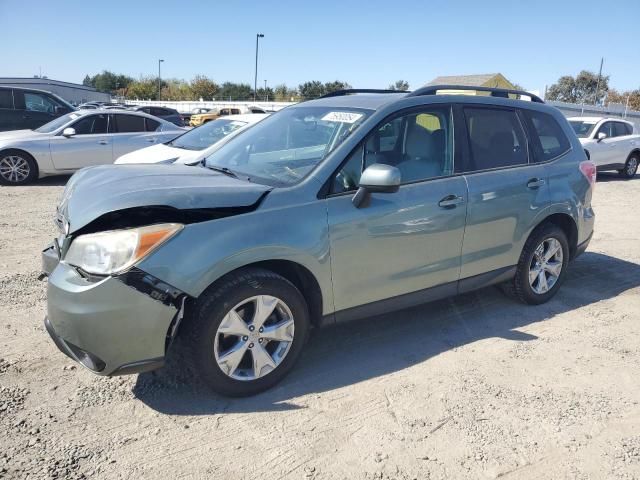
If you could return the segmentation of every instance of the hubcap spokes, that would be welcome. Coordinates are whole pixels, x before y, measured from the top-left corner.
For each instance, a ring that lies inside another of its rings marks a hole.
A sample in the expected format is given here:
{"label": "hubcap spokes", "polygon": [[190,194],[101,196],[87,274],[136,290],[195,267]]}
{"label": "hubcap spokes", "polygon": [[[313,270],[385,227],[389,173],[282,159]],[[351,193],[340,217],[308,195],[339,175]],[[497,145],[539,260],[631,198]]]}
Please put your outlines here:
{"label": "hubcap spokes", "polygon": [[529,271],[529,282],[533,291],[538,294],[543,294],[549,291],[556,283],[561,273],[563,264],[563,253],[561,244],[556,238],[550,238],[543,241],[535,250],[531,263]]}
{"label": "hubcap spokes", "polygon": [[22,181],[27,178],[30,172],[30,168],[28,162],[23,158],[19,156],[15,156],[7,156],[0,159],[0,175],[6,180],[10,182],[15,183]]}
{"label": "hubcap spokes", "polygon": [[294,339],[294,321],[292,313],[286,304],[278,298],[266,295],[261,295],[244,300],[229,311],[220,324],[214,340],[214,353],[217,364],[226,375],[237,380],[254,380],[264,376],[275,369],[284,360]]}
{"label": "hubcap spokes", "polygon": [[637,169],[638,163],[636,159],[637,158],[631,158],[628,163],[627,168],[627,173],[630,175],[634,175]]}

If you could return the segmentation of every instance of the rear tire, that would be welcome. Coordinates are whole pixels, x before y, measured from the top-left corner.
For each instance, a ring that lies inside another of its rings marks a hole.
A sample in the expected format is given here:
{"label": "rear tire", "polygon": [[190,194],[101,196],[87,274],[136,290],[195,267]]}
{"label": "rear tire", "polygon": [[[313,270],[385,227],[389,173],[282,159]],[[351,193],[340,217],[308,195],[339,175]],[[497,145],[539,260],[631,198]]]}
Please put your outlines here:
{"label": "rear tire", "polygon": [[638,167],[640,163],[640,155],[635,153],[630,155],[625,163],[625,167],[621,170],[618,171],[620,175],[627,179],[632,179],[635,175],[637,171]]}
{"label": "rear tire", "polygon": [[[556,294],[565,278],[570,253],[567,238],[563,230],[554,224],[547,223],[539,226],[531,234],[524,246],[518,263],[515,278],[501,285],[503,292],[509,296],[529,305],[535,305],[547,302]],[[556,247],[557,252],[545,260]]]}
{"label": "rear tire", "polygon": [[14,186],[24,185],[32,182],[38,178],[38,167],[34,158],[26,152],[19,150],[5,150],[0,153],[0,184],[7,185],[16,185]]}
{"label": "rear tire", "polygon": [[[303,296],[297,288],[285,278],[270,271],[256,268],[251,268],[232,273],[215,283],[200,296],[190,316],[181,327],[175,347],[180,348],[179,357],[185,360],[189,369],[213,390],[223,395],[235,397],[254,395],[272,387],[285,377],[299,358],[309,333],[310,322],[307,305]],[[269,315],[260,323],[261,318],[269,311]]]}

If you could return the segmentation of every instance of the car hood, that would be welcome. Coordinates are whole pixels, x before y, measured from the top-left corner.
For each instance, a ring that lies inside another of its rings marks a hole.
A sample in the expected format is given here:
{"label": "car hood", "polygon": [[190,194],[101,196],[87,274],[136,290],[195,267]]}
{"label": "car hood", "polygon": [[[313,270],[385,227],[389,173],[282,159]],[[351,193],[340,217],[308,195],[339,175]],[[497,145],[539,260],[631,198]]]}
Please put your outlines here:
{"label": "car hood", "polygon": [[3,142],[7,141],[20,139],[21,140],[29,138],[41,138],[47,134],[40,133],[33,130],[27,130],[16,130],[0,132],[0,141]]}
{"label": "car hood", "polygon": [[84,227],[96,219],[107,213],[138,207],[169,207],[181,210],[196,210],[219,209],[238,207],[250,207],[256,204],[271,187],[249,182],[201,167],[194,167],[183,165],[104,165],[82,169],[71,177],[65,189],[58,209],[56,221],[60,225],[66,225],[67,233],[73,233]]}
{"label": "car hood", "polygon": [[159,144],[131,152],[121,156],[116,160],[115,164],[152,164],[161,162],[172,159],[176,159],[176,163],[194,163],[198,161],[203,151],[188,150],[177,148],[164,144]]}

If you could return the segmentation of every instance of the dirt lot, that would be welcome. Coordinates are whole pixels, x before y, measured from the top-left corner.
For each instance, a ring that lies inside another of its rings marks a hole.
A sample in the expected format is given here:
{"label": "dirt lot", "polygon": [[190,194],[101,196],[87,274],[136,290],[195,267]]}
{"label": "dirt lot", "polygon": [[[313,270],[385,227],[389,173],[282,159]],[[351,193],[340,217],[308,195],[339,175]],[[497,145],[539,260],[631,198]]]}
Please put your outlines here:
{"label": "dirt lot", "polygon": [[82,370],[57,351],[41,324],[45,311],[45,284],[36,280],[39,270],[39,251],[55,233],[51,217],[66,178],[49,179],[31,187],[0,188],[0,478],[189,478],[306,479],[549,478],[640,478],[640,221],[638,214],[640,178],[625,182],[614,176],[600,176],[595,195],[597,226],[589,251],[572,265],[569,277],[556,299],[541,307],[527,307],[512,302],[494,288],[370,320],[317,332],[294,372],[277,388],[255,398],[236,400],[215,397],[166,373],[105,379]]}

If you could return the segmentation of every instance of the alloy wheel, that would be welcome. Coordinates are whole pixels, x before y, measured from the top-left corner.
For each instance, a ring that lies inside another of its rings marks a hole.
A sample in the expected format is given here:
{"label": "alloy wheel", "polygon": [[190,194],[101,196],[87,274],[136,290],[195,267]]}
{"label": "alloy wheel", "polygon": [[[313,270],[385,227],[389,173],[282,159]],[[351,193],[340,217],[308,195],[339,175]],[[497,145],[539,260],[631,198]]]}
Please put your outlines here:
{"label": "alloy wheel", "polygon": [[0,159],[0,175],[9,182],[14,183],[19,183],[25,180],[30,175],[30,166],[26,159],[20,156],[14,155],[9,155]]}
{"label": "alloy wheel", "polygon": [[551,237],[544,240],[539,244],[534,253],[529,269],[529,283],[533,291],[537,294],[544,294],[551,290],[558,280],[562,270],[563,264],[563,252],[561,243],[555,238]]}
{"label": "alloy wheel", "polygon": [[626,168],[628,176],[634,176],[637,170],[638,166],[638,159],[635,157],[631,157],[627,162]]}
{"label": "alloy wheel", "polygon": [[294,319],[290,309],[281,299],[266,295],[261,295],[246,299],[231,309],[222,320],[214,337],[214,355],[219,368],[228,376],[236,380],[249,381],[263,377],[277,368],[288,354],[294,338]]}

